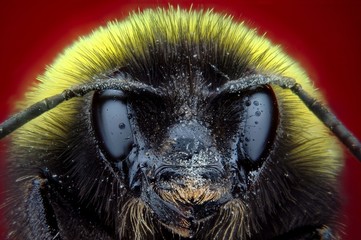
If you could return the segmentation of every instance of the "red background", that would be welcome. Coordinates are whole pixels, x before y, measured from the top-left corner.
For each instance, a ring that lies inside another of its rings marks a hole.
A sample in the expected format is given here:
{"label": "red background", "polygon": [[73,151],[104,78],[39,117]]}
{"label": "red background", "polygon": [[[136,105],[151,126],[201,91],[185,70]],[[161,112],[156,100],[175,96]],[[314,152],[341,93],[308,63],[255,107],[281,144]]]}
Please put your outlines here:
{"label": "red background", "polygon": [[[92,0],[28,1],[3,1],[0,5],[0,113],[0,121],[4,120],[13,106],[13,101],[21,95],[29,84],[36,76],[44,71],[44,67],[65,47],[73,41],[80,35],[88,33],[95,27],[115,18],[125,18],[130,10],[161,5],[165,6],[169,2],[188,8],[193,2],[193,8],[206,7],[212,7],[219,11],[230,13],[237,19],[245,20],[250,25],[258,28],[261,33],[267,32],[267,36],[277,43],[281,44],[286,51],[301,62],[316,82],[316,86],[322,89],[332,109],[352,132],[361,139],[361,94],[360,90],[361,72],[361,4],[354,0],[299,0],[295,1],[283,0],[260,0],[230,1],[222,0],[204,1],[130,1],[126,2],[113,0],[99,1]],[[343,239],[361,239],[361,164],[346,151],[347,159],[343,182],[345,191],[346,201],[344,214],[345,232],[348,236]],[[0,166],[3,170],[4,161],[0,161]],[[0,240],[4,234],[0,232]],[[7,187],[0,185],[3,189]]]}

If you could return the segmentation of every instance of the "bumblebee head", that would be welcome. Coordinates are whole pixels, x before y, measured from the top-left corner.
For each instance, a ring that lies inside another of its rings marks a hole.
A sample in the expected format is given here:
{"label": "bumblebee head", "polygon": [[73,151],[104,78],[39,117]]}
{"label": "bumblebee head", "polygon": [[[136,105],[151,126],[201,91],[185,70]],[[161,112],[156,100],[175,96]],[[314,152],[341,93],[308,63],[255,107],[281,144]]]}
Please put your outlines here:
{"label": "bumblebee head", "polygon": [[[183,66],[170,61],[159,68],[169,69],[166,75],[158,74],[156,78],[160,82],[152,88],[157,90],[152,93],[141,91],[140,95],[129,92],[126,101],[122,99],[126,94],[121,91],[108,90],[95,94],[92,100],[93,108],[93,125],[100,148],[106,159],[116,163],[119,169],[124,175],[129,191],[147,204],[155,217],[163,225],[183,236],[190,236],[194,234],[199,224],[215,216],[220,208],[246,194],[251,172],[257,171],[263,164],[272,148],[272,142],[275,137],[278,113],[274,94],[270,88],[264,87],[232,93],[229,88],[218,90],[224,83],[213,84],[218,80],[200,75],[192,76],[193,71],[208,74],[207,71],[216,71],[211,68],[207,70],[203,68],[203,60],[195,59],[183,64],[193,69],[180,72],[171,70]],[[138,79],[140,68],[127,74]],[[158,52],[158,57],[165,56],[171,53]],[[242,209],[243,205],[237,200],[237,207]],[[182,48],[173,51],[183,52]]]}
{"label": "bumblebee head", "polygon": [[[324,125],[293,91],[285,79],[292,79],[294,86],[302,85],[312,99],[320,97],[301,68],[278,48],[242,23],[235,23],[231,18],[208,11],[187,11],[172,8],[146,11],[132,15],[124,21],[110,23],[69,47],[39,78],[40,82],[20,105],[22,108],[70,88],[73,95],[83,95],[81,98],[73,98],[29,122],[13,134],[12,158],[16,160],[13,169],[22,169],[21,174],[37,174],[52,184],[52,190],[72,200],[70,205],[86,211],[86,216],[104,223],[104,228],[122,238],[137,239],[155,238],[157,234],[182,237],[252,239],[260,236],[277,237],[307,227],[333,223],[338,205],[338,175],[342,166],[339,147]],[[50,98],[43,104],[48,108],[54,101]],[[59,216],[57,222],[67,221]],[[72,86],[79,86],[80,94]],[[64,92],[62,98],[71,98]],[[285,80],[281,85],[279,79]]]}

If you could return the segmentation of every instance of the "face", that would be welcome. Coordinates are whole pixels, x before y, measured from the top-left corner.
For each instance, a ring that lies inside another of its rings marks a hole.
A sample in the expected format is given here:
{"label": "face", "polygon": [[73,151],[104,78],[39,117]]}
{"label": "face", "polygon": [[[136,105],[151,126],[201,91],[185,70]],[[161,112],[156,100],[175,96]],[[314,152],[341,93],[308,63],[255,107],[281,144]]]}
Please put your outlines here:
{"label": "face", "polygon": [[[249,78],[260,79],[269,75],[290,77],[300,84],[315,97],[319,96],[299,67],[276,47],[244,26],[215,14],[172,10],[168,11],[150,11],[134,16],[122,23],[111,24],[72,46],[42,77],[43,84],[28,95],[26,105],[75,85],[97,82],[104,86],[110,81],[118,81],[117,87],[113,89],[106,88],[87,93],[83,98],[73,99],[25,125],[13,137],[11,168],[18,183],[15,197],[21,207],[9,214],[12,219],[17,219],[11,227],[15,237],[45,236],[58,234],[64,238],[142,239],[153,238],[159,234],[166,238],[174,236],[199,238],[266,239],[281,237],[288,239],[332,239],[337,237],[337,228],[334,224],[339,206],[337,177],[342,166],[338,145],[323,125],[293,92],[268,82],[241,87]],[[50,230],[44,232],[31,230],[34,223],[30,216],[35,214],[42,216],[40,222]],[[149,29],[145,23],[153,23]],[[18,229],[25,224],[25,229]]]}

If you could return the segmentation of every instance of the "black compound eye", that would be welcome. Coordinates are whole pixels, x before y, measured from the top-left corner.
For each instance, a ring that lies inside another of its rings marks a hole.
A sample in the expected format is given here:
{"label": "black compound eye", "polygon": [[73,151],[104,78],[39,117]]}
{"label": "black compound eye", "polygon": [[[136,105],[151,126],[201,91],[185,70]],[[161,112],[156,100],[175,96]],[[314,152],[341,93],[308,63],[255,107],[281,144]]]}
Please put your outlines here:
{"label": "black compound eye", "polygon": [[264,89],[247,96],[244,102],[244,110],[242,116],[242,120],[240,132],[240,147],[243,157],[248,160],[250,164],[255,165],[262,163],[262,158],[269,146],[269,143],[272,141],[275,134],[277,113],[277,107],[275,98],[270,89]]}
{"label": "black compound eye", "polygon": [[132,148],[134,142],[131,124],[129,118],[127,103],[124,92],[119,90],[106,90],[101,92],[95,92],[93,100],[93,125],[101,146],[101,148],[107,156],[115,160],[120,160],[126,158]]}

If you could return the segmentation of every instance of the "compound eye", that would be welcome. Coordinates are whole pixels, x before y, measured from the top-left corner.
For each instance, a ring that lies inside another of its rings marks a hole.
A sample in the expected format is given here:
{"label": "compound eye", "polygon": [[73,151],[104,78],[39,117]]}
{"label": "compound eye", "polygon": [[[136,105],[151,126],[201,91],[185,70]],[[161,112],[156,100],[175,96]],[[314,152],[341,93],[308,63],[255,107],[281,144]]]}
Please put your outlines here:
{"label": "compound eye", "polygon": [[128,112],[128,107],[124,92],[119,90],[106,90],[94,93],[93,102],[93,126],[97,135],[101,149],[105,154],[106,156],[116,160],[121,160],[127,157],[131,150],[134,142],[132,130]]}
{"label": "compound eye", "polygon": [[248,160],[249,163],[253,165],[258,165],[263,162],[263,157],[267,151],[271,142],[272,142],[276,131],[275,120],[277,116],[277,110],[276,101],[274,96],[270,89],[262,89],[262,90],[254,93],[245,98],[244,105],[244,109],[242,117],[240,140],[240,147],[243,157]]}

